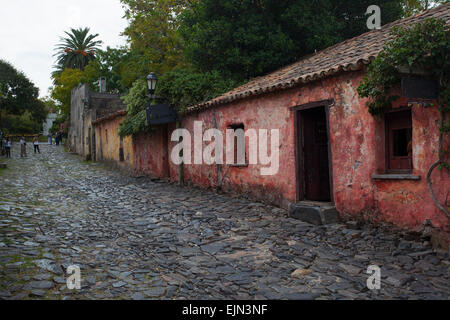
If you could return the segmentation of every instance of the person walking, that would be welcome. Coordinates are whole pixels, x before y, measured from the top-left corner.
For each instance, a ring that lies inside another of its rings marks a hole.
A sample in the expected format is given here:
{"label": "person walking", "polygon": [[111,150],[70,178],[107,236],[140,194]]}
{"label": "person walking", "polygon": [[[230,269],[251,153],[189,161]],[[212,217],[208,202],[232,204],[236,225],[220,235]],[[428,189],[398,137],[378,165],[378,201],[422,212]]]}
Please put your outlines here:
{"label": "person walking", "polygon": [[35,137],[33,141],[34,151],[35,155],[36,153],[37,151],[40,155],[39,142],[38,137]]}
{"label": "person walking", "polygon": [[7,141],[5,137],[3,137],[2,140],[2,155],[5,155],[6,153],[6,147]]}
{"label": "person walking", "polygon": [[23,137],[20,139],[21,153],[21,158],[26,157],[27,157],[26,148],[26,142],[25,137]]}
{"label": "person walking", "polygon": [[62,141],[62,136],[61,132],[58,132],[56,135],[56,145],[59,146],[59,145]]}
{"label": "person walking", "polygon": [[51,145],[52,145],[52,134],[53,133],[49,132],[47,138],[48,136],[48,144]]}
{"label": "person walking", "polygon": [[5,149],[6,153],[6,157],[9,158],[11,158],[11,147],[12,141],[11,143],[11,138],[8,138],[6,144]]}

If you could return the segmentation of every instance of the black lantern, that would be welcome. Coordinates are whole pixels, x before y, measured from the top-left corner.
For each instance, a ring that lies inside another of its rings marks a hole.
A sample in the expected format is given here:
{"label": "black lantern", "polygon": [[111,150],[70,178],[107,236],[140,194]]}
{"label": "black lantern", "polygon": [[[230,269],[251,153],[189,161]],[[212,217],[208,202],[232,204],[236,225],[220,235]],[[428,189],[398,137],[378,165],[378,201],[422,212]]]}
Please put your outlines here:
{"label": "black lantern", "polygon": [[155,94],[158,79],[155,73],[151,72],[150,75],[147,76],[147,82],[150,95],[154,95],[154,92]]}

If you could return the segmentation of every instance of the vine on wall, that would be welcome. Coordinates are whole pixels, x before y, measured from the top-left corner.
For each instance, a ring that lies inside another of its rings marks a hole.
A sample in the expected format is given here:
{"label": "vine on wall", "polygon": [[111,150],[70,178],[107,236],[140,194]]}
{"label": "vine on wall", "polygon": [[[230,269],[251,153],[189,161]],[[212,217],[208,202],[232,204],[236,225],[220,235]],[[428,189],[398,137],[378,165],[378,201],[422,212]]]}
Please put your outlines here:
{"label": "vine on wall", "polygon": [[145,109],[148,103],[149,99],[147,95],[147,82],[143,79],[138,79],[133,85],[129,92],[126,96],[122,97],[122,99],[127,106],[128,113],[124,121],[120,124],[119,131],[119,136],[123,137],[132,135],[151,130],[147,123],[146,113]]}
{"label": "vine on wall", "polygon": [[[381,116],[392,107],[392,102],[400,97],[390,94],[394,88],[400,84],[402,74],[399,70],[407,68],[411,74],[415,70],[426,71],[427,77],[438,80],[439,88],[438,107],[440,114],[439,159],[429,169],[427,176],[427,182],[432,197],[437,207],[450,218],[449,211],[435,197],[432,186],[431,175],[435,168],[450,169],[450,164],[444,160],[444,155],[449,153],[449,147],[444,145],[444,136],[450,132],[450,122],[447,118],[450,111],[450,88],[449,84],[450,68],[450,30],[443,19],[430,18],[409,28],[404,26],[395,27],[392,31],[393,39],[387,43],[374,61],[369,65],[367,74],[365,75],[358,88],[359,97],[369,98],[367,105],[371,114],[375,116]],[[431,103],[429,107],[436,107]]]}

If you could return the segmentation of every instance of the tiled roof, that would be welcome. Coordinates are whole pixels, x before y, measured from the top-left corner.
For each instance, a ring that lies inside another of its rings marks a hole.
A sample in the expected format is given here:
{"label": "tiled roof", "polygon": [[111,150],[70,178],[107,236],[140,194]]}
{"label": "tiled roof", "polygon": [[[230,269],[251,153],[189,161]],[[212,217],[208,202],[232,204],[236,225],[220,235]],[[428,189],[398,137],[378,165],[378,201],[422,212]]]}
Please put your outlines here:
{"label": "tiled roof", "polygon": [[383,47],[392,37],[389,33],[394,26],[405,25],[411,25],[431,17],[438,18],[442,18],[447,21],[447,25],[450,21],[450,3],[448,3],[414,16],[396,21],[382,26],[380,30],[373,30],[330,47],[312,55],[310,55],[295,63],[280,69],[265,76],[256,78],[245,84],[212,100],[189,107],[186,112],[187,113],[198,111],[244,98],[261,94],[289,88],[333,75],[343,71],[349,71],[361,69],[363,65],[367,65],[376,57]]}
{"label": "tiled roof", "polygon": [[106,121],[108,121],[114,119],[118,117],[127,115],[127,110],[120,110],[109,114],[94,121],[92,123],[94,126]]}

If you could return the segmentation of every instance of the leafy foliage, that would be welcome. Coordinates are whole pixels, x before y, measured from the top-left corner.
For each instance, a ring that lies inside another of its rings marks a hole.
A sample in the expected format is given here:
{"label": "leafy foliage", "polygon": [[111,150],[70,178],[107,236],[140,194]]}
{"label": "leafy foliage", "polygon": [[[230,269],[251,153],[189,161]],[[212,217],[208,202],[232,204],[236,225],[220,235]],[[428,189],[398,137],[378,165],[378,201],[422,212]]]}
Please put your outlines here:
{"label": "leafy foliage", "polygon": [[56,134],[61,131],[61,124],[65,124],[66,123],[64,126],[65,129],[63,133],[66,134],[68,133],[67,119],[62,115],[58,115],[54,122],[53,123],[52,127],[48,130],[53,134]]}
{"label": "leafy foliage", "polygon": [[4,115],[4,122],[5,124],[4,129],[7,134],[35,134],[40,132],[42,128],[42,123],[35,120],[32,115],[30,111],[26,110],[23,114],[19,115],[7,114]]}
{"label": "leafy foliage", "polygon": [[398,97],[390,95],[390,92],[394,86],[398,85],[400,81],[399,67],[405,66],[411,69],[416,68],[427,70],[432,76],[440,80],[440,107],[448,110],[448,105],[450,94],[447,81],[450,74],[450,31],[446,28],[445,23],[442,19],[428,19],[423,23],[419,23],[415,25],[410,29],[403,27],[394,28],[392,32],[394,37],[392,41],[388,42],[378,56],[370,65],[366,74],[358,88],[358,92],[360,96],[370,98],[367,104],[372,115],[381,115],[391,107],[391,103]]}
{"label": "leafy foliage", "polygon": [[123,34],[127,36],[130,43],[132,58],[127,61],[128,78],[126,82],[129,85],[136,80],[144,77],[151,72],[162,74],[175,68],[184,65],[183,50],[180,37],[178,33],[178,29],[180,25],[179,14],[193,2],[192,0],[120,0],[125,8],[125,17],[129,20],[129,25],[125,30]]}
{"label": "leafy foliage", "polygon": [[88,83],[88,80],[82,70],[76,69],[66,68],[59,76],[54,76],[55,84],[51,91],[51,97],[56,100],[59,104],[59,108],[62,113],[67,116],[70,114],[71,95],[71,91],[81,83]]}
{"label": "leafy foliage", "polygon": [[97,50],[95,59],[93,60],[86,66],[85,71],[86,75],[93,81],[95,81],[102,77],[106,78],[106,87],[108,92],[123,93],[126,91],[127,87],[124,79],[128,73],[127,64],[130,60],[131,54],[127,47],[115,48],[106,47],[108,48],[105,50]]}
{"label": "leafy foliage", "polygon": [[100,35],[96,34],[89,34],[90,30],[89,28],[83,28],[75,29],[71,28],[70,32],[65,31],[66,37],[61,37],[60,42],[55,49],[58,52],[54,55],[57,57],[56,73],[60,73],[66,68],[78,69],[83,70],[88,65],[90,61],[94,60],[96,51],[103,42],[99,40],[94,40]]}
{"label": "leafy foliage", "polygon": [[1,109],[5,110],[9,113],[18,115],[24,112],[24,110],[30,108],[30,104],[34,104],[38,97],[39,91],[31,81],[21,72],[16,69],[10,64],[0,59],[0,83],[2,95],[0,102]]}
{"label": "leafy foliage", "polygon": [[157,92],[158,95],[167,98],[169,103],[177,108],[179,112],[183,112],[187,106],[192,105],[212,99],[223,93],[228,91],[238,85],[238,83],[232,80],[225,79],[216,71],[201,73],[188,68],[181,68],[170,72],[165,73],[161,78],[158,85]]}
{"label": "leafy foliage", "polygon": [[[187,61],[200,71],[215,71],[240,82],[269,72],[279,67],[295,61],[306,55],[367,31],[365,14],[368,6],[372,4],[371,0],[347,1],[327,0],[307,1],[285,0],[202,0],[195,3],[181,14],[180,32],[184,42],[184,50]],[[400,1],[378,1],[383,13],[383,24],[401,18],[402,10]]]}
{"label": "leafy foliage", "polygon": [[127,106],[128,113],[126,118],[121,124],[119,130],[119,135],[122,137],[132,135],[141,132],[149,130],[149,126],[147,125],[146,114],[145,109],[149,101],[147,94],[147,84],[144,79],[140,79],[135,81],[133,85],[128,94],[121,98]]}
{"label": "leafy foliage", "polygon": [[405,13],[405,16],[410,16],[422,12],[438,5],[443,4],[448,2],[448,0],[402,0]]}
{"label": "leafy foliage", "polygon": [[16,126],[19,122],[15,121],[22,116],[26,127],[29,127],[29,130],[34,130],[39,131],[40,125],[46,116],[45,104],[39,100],[39,89],[21,72],[16,69],[8,62],[0,60],[0,128],[3,127],[11,132],[11,130],[19,132],[25,128]]}

